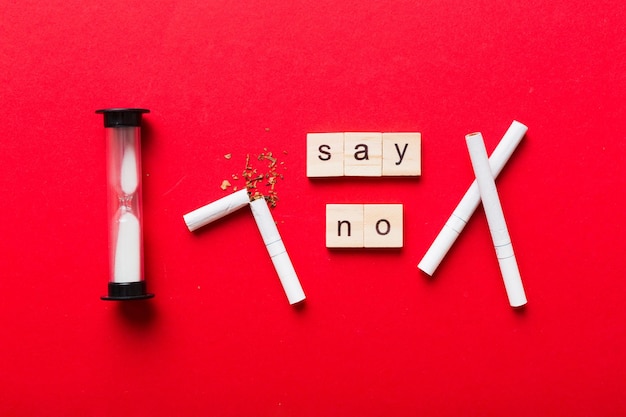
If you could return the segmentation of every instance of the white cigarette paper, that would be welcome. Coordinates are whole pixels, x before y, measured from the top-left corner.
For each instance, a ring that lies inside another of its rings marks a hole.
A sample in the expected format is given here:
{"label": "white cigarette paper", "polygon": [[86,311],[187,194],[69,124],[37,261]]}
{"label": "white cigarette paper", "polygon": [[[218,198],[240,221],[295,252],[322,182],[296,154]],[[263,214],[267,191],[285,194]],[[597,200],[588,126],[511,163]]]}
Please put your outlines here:
{"label": "white cigarette paper", "polygon": [[[475,179],[469,188],[418,265],[419,269],[432,276],[439,265],[462,231],[468,221],[480,203],[481,200],[477,182]],[[526,133],[528,129],[525,125],[514,120],[497,146],[489,159],[489,166],[494,178],[498,176],[514,151]]]}
{"label": "white cigarette paper", "polygon": [[478,132],[466,135],[467,145],[487,220],[510,304],[513,307],[518,307],[527,303],[523,285],[510,238],[497,190],[492,172],[489,165],[487,154],[482,135]]}
{"label": "white cigarette paper", "polygon": [[295,271],[277,228],[266,201],[262,198],[249,202],[256,223],[280,280],[290,304],[295,304],[302,301],[306,298]]}
{"label": "white cigarette paper", "polygon": [[141,233],[139,221],[135,215],[130,212],[126,212],[120,216],[118,233],[116,242],[114,266],[114,282],[134,282],[141,281]]}
{"label": "white cigarette paper", "polygon": [[194,231],[201,227],[206,225],[227,215],[247,205],[250,201],[246,188],[238,191],[195,210],[183,216],[183,218],[189,230]]}

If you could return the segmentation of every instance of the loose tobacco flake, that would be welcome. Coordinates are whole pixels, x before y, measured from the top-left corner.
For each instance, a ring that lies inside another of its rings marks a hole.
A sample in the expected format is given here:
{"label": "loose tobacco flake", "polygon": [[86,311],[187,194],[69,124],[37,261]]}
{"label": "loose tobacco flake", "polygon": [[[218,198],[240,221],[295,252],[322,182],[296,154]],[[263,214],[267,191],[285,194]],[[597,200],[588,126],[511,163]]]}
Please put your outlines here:
{"label": "loose tobacco flake", "polygon": [[231,186],[231,183],[227,180],[223,180],[220,186],[220,187],[222,190],[226,190],[227,188]]}
{"label": "loose tobacco flake", "polygon": [[[257,156],[257,160],[262,162],[267,160],[267,166],[264,173],[259,174],[257,169],[252,166],[250,160],[250,154],[246,155],[246,162],[245,167],[242,173],[242,177],[245,181],[251,200],[262,198],[266,200],[271,208],[274,208],[279,200],[275,187],[278,179],[284,179],[284,175],[277,172],[278,159],[265,147],[263,152]],[[284,163],[281,161],[280,166],[284,168]]]}

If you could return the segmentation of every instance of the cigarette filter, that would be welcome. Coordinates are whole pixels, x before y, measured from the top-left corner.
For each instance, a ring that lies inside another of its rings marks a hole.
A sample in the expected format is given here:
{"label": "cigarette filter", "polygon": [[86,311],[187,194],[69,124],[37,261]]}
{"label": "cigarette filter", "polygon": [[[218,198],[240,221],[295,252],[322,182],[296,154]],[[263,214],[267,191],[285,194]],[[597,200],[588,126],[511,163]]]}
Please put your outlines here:
{"label": "cigarette filter", "polygon": [[[481,200],[477,182],[475,179],[469,188],[418,265],[417,267],[429,275],[433,274],[464,228],[467,222],[478,206]],[[489,165],[494,178],[498,176],[509,159],[513,152],[521,141],[528,129],[525,125],[517,121],[513,121],[489,159]]]}
{"label": "cigarette filter", "polygon": [[183,218],[189,230],[194,231],[239,209],[250,203],[250,200],[246,189],[241,190],[219,199],[184,215]]}
{"label": "cigarette filter", "polygon": [[140,131],[142,114],[150,111],[145,109],[123,108],[115,108],[95,111],[104,115],[104,121],[107,157],[108,197],[109,255],[110,270],[108,288],[108,295],[100,298],[107,300],[128,300],[150,298],[154,295],[147,293],[143,272],[142,209],[141,186],[141,162]]}
{"label": "cigarette filter", "polygon": [[498,194],[493,175],[490,168],[482,135],[478,133],[466,134],[466,141],[484,209],[507,293],[511,307],[523,306],[527,302],[520,274]]}
{"label": "cigarette filter", "polygon": [[256,223],[275,268],[290,304],[295,304],[302,301],[306,298],[295,271],[282,240],[265,199],[261,198],[250,202],[250,206]]}

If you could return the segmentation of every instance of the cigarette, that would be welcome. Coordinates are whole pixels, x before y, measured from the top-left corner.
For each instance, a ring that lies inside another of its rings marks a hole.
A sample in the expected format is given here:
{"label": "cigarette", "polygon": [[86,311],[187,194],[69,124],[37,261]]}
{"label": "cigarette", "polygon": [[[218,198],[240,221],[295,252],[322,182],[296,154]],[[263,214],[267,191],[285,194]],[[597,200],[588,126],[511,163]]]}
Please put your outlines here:
{"label": "cigarette", "polygon": [[188,228],[192,232],[239,209],[251,202],[246,189],[243,189],[226,196],[184,215],[183,218]]}
{"label": "cigarette", "polygon": [[292,305],[302,301],[306,298],[291,261],[287,252],[265,199],[261,198],[249,202],[255,221],[260,232],[289,302]]}
{"label": "cigarette", "polygon": [[[432,276],[435,271],[462,231],[468,221],[480,203],[481,200],[477,182],[475,179],[465,194],[418,265],[419,269]],[[489,165],[494,179],[498,176],[516,148],[521,141],[528,129],[525,125],[514,120],[497,146],[489,159]]]}
{"label": "cigarette", "polygon": [[138,218],[130,212],[126,212],[120,216],[115,251],[113,282],[120,283],[136,282],[141,281],[141,233],[140,224]]}
{"label": "cigarette", "polygon": [[490,168],[483,138],[481,133],[473,133],[466,135],[467,145],[487,220],[510,304],[513,307],[519,307],[527,303],[523,285],[510,238],[497,190],[492,172]]}

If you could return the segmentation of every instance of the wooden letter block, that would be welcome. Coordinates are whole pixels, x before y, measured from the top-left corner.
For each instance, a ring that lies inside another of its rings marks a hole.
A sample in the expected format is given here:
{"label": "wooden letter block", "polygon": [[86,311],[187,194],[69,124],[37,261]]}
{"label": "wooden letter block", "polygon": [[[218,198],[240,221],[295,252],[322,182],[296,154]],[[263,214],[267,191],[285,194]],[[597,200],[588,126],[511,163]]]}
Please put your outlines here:
{"label": "wooden letter block", "polygon": [[326,247],[331,248],[363,248],[363,221],[364,217],[363,204],[326,204]]}
{"label": "wooden letter block", "polygon": [[346,132],[344,135],[344,176],[371,176],[376,177],[382,175],[382,133],[378,132]]}
{"label": "wooden letter block", "polygon": [[421,175],[421,133],[400,132],[396,133],[382,133],[383,153],[382,176],[417,176]]}
{"label": "wooden letter block", "polygon": [[402,204],[364,204],[364,247],[369,248],[399,248],[403,246],[403,208]]}
{"label": "wooden letter block", "polygon": [[344,133],[307,133],[306,163],[307,177],[332,177],[344,175],[344,157],[343,153],[344,143]]}

